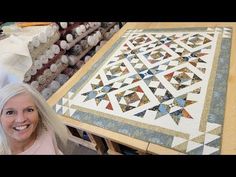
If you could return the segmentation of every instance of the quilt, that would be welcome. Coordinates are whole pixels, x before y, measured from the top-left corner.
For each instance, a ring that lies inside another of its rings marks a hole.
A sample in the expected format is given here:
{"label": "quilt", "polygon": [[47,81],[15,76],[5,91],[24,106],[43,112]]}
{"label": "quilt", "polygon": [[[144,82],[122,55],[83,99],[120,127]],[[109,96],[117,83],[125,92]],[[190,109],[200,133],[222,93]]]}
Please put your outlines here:
{"label": "quilt", "polygon": [[182,28],[160,29],[137,29],[127,30],[115,43],[92,67],[53,107],[57,113],[76,120],[94,125],[132,137],[156,144],[187,154],[220,154],[221,148],[222,132],[224,120],[224,110],[230,59],[231,39],[232,29],[227,27],[221,28]]}

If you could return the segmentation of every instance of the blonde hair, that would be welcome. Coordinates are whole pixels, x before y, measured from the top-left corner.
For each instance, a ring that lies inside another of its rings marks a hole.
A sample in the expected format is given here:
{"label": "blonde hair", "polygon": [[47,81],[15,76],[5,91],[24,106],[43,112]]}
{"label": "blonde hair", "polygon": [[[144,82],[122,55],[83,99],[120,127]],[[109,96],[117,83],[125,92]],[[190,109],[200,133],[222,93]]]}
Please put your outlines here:
{"label": "blonde hair", "polygon": [[[66,146],[68,138],[68,131],[65,125],[58,119],[57,115],[54,111],[48,104],[44,98],[43,98],[39,92],[29,85],[28,84],[20,83],[12,83],[14,84],[9,84],[4,87],[0,89],[0,114],[2,114],[2,111],[4,106],[8,100],[15,96],[23,93],[27,93],[31,95],[37,108],[39,115],[42,126],[46,126],[47,128],[51,128],[55,134],[59,139],[64,147]],[[11,154],[11,151],[9,145],[8,145],[6,136],[4,132],[1,123],[0,126],[0,154]]]}

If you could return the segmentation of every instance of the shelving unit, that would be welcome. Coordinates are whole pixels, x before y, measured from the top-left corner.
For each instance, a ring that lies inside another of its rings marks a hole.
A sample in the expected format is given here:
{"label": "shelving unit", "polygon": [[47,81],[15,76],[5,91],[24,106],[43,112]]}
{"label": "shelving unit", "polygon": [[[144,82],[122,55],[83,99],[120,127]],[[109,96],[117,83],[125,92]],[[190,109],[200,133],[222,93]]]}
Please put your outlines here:
{"label": "shelving unit", "polygon": [[95,26],[97,27],[94,27],[86,31],[86,32],[79,36],[74,40],[70,43],[69,42],[69,46],[67,50],[71,49],[72,47],[84,38],[99,28],[99,26]]}
{"label": "shelving unit", "polygon": [[[84,32],[76,37],[73,41],[69,42],[67,47],[64,49],[60,48],[60,53],[56,55],[51,59],[49,59],[48,63],[42,65],[42,68],[37,70],[37,73],[31,76],[30,80],[24,82],[30,84],[34,81],[37,81],[39,77],[43,74],[46,69],[49,69],[52,64],[59,64],[62,55],[66,55],[67,57],[71,54],[69,54],[70,50],[82,40],[86,39],[86,37],[96,32],[96,31],[100,31],[101,35],[101,37],[98,42],[96,46],[89,46],[81,51],[79,55],[75,55],[76,59],[77,62],[81,60],[81,64],[84,63],[85,56],[89,53],[96,53],[95,49],[99,45],[100,41],[105,40],[106,40],[104,36],[108,31],[116,25],[120,25],[119,24],[118,22],[108,22],[105,29],[101,25],[101,24],[106,22],[101,22],[100,25],[96,25],[88,29]],[[85,24],[89,24],[86,22],[75,22],[71,25],[70,25],[65,29],[61,29],[56,32],[55,33],[48,41],[47,43],[42,44],[38,47],[31,51],[33,62],[35,62],[40,55],[41,55],[47,50],[54,44],[59,45],[60,41],[65,39],[67,34],[69,34],[74,30],[81,25]],[[76,71],[81,68],[75,66],[71,66],[68,64],[61,63],[60,67],[58,68],[56,72],[52,72],[50,76],[50,78],[46,78],[46,81],[42,83],[39,83],[39,85],[36,89],[41,92],[43,89],[48,87],[49,85],[59,74],[64,73],[65,70],[69,68],[74,71],[71,72],[72,74],[76,72]],[[68,76],[71,77],[72,75]]]}

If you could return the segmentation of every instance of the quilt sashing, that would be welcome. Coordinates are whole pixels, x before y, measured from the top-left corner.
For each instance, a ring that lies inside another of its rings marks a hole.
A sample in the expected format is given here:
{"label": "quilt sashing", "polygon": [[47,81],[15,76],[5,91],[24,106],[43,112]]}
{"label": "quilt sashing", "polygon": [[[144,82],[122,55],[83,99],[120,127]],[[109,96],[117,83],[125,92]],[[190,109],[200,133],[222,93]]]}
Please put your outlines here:
{"label": "quilt sashing", "polygon": [[77,82],[54,106],[55,111],[59,114],[91,124],[149,142],[154,143],[188,154],[220,154],[222,129],[224,118],[224,110],[230,55],[232,28],[183,28],[179,29],[128,30],[98,61],[85,75],[82,79]]}

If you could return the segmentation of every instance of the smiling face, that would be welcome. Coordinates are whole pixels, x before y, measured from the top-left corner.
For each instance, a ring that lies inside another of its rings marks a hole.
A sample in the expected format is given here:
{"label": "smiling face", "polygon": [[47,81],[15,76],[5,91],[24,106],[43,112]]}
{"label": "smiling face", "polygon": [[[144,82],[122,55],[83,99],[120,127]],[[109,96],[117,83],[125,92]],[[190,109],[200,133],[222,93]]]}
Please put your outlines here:
{"label": "smiling face", "polygon": [[11,143],[25,143],[29,144],[33,143],[35,139],[36,131],[39,121],[39,115],[32,97],[28,94],[26,93],[22,93],[9,99],[4,106],[0,116],[0,122],[8,140]]}

